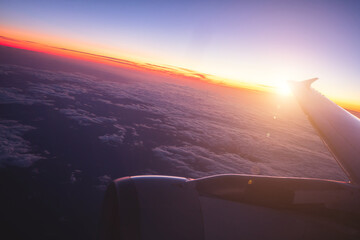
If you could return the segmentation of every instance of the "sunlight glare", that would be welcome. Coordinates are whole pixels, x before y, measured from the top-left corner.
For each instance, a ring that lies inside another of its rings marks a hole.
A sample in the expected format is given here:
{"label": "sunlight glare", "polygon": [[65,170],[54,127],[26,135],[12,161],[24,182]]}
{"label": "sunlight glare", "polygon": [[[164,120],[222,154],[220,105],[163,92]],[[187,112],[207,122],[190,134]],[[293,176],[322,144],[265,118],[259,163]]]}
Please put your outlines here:
{"label": "sunlight glare", "polygon": [[292,94],[290,93],[292,93],[290,88],[286,82],[284,82],[278,86],[277,89],[277,93],[284,96],[288,96]]}

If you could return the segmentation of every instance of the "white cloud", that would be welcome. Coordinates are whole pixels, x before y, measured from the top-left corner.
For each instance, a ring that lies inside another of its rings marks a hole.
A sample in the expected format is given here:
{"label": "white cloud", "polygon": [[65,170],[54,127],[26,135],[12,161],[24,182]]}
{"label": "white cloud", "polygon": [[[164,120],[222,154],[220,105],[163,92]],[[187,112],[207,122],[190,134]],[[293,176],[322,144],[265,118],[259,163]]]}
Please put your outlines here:
{"label": "white cloud", "polygon": [[[202,147],[186,145],[184,146],[161,146],[153,149],[155,156],[162,160],[164,164],[172,166],[168,169],[174,169],[182,176],[192,177],[194,178],[223,173],[236,173],[253,174],[274,175],[274,172],[263,163],[257,163],[246,160],[235,154],[227,153],[220,153],[218,154]],[[257,172],[254,172],[255,168]]]}
{"label": "white cloud", "polygon": [[106,134],[98,137],[103,143],[106,143],[113,146],[116,146],[124,143],[124,142],[126,135],[131,136],[132,140],[131,144],[135,147],[142,147],[144,142],[140,140],[140,135],[139,135],[134,127],[127,126],[123,126],[119,124],[113,124],[114,128],[115,126],[116,132],[110,134]]}
{"label": "white cloud", "polygon": [[111,176],[106,174],[102,176],[98,176],[99,184],[95,185],[95,189],[96,188],[101,191],[105,191],[108,185],[112,180]]}
{"label": "white cloud", "polygon": [[110,144],[110,145],[115,144],[115,145],[118,144],[122,144],[124,140],[125,136],[125,133],[124,135],[112,134],[107,134],[105,135],[97,137],[102,141],[102,142]]}
{"label": "white cloud", "polygon": [[69,118],[75,120],[79,125],[86,126],[93,124],[99,124],[109,122],[114,122],[118,121],[114,118],[109,117],[97,116],[94,114],[84,110],[80,109],[60,109],[59,112],[65,115]]}
{"label": "white cloud", "polygon": [[285,163],[281,160],[278,161],[274,160],[267,162],[255,162],[242,157],[237,154],[223,152],[225,153],[217,153],[202,147],[190,145],[186,145],[184,146],[161,146],[153,149],[153,152],[156,157],[163,162],[164,166],[168,166],[168,169],[172,169],[179,176],[183,176],[195,178],[218,174],[222,174],[226,173],[233,174],[244,174],[265,175],[291,177],[306,177],[330,179],[336,178],[338,179],[342,179],[345,177],[332,164],[322,164],[322,169],[314,168],[312,163],[306,162],[302,162],[295,164],[293,162]]}
{"label": "white cloud", "polygon": [[32,165],[35,161],[44,158],[40,156],[31,152],[31,147],[29,142],[23,138],[23,134],[28,131],[35,129],[34,127],[29,126],[20,124],[16,121],[6,120],[0,120],[0,167],[11,166],[24,167],[28,167]]}
{"label": "white cloud", "polygon": [[[88,75],[36,70],[28,68],[6,67],[5,71],[16,71],[20,70],[49,81],[49,85],[40,85],[31,89],[45,95],[49,95],[71,99],[79,94],[86,93],[93,100],[121,108],[139,111],[144,113],[145,118],[133,125],[133,133],[139,146],[144,145],[140,135],[142,131],[153,131],[159,133],[164,133],[178,141],[180,146],[160,146],[154,149],[156,156],[173,164],[176,169],[185,174],[187,170],[192,175],[197,176],[205,174],[222,173],[249,173],[253,171],[264,174],[326,178],[342,180],[346,178],[297,105],[291,99],[282,102],[276,98],[240,90],[219,87],[201,83],[152,75],[138,75],[127,82],[128,77],[125,72],[112,79],[99,79]],[[116,118],[98,116],[92,112],[68,107],[59,111],[81,125],[100,124],[107,122],[116,123]],[[45,102],[30,96],[18,89],[6,89],[0,95],[5,103],[16,102],[26,104]],[[98,137],[102,142],[122,144],[125,137],[125,129],[130,132],[129,127],[118,125],[120,130]]]}
{"label": "white cloud", "polygon": [[81,177],[82,171],[83,170],[76,170],[72,171],[72,172],[70,176],[70,182],[73,183],[77,182],[82,180],[82,175]]}
{"label": "white cloud", "polygon": [[87,90],[83,88],[69,84],[42,84],[36,83],[38,84],[32,84],[32,85],[29,89],[29,91],[35,94],[39,99],[39,97],[50,96],[61,98],[69,99],[71,100],[75,100],[75,96],[81,94],[87,93]]}
{"label": "white cloud", "polygon": [[3,104],[11,104],[15,103],[16,104],[31,105],[36,103],[38,104],[51,105],[51,101],[45,100],[45,101],[34,98],[31,96],[29,96],[22,91],[21,89],[15,88],[14,87],[10,88],[2,87],[4,88],[0,88],[0,103]]}

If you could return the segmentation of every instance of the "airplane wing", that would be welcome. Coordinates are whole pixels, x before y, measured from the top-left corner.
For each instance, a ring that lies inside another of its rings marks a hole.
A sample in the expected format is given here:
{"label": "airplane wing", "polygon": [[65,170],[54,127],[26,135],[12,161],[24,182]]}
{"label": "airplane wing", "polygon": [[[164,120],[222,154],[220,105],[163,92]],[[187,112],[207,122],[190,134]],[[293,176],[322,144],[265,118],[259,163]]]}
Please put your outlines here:
{"label": "airplane wing", "polygon": [[193,179],[165,176],[136,176],[117,179],[110,184],[104,198],[99,237],[104,240],[123,239],[190,240],[248,239],[268,240],[309,239],[360,239],[360,204],[359,165],[356,159],[359,148],[359,121],[348,113],[309,87],[314,79],[291,85],[304,111],[350,177],[351,183],[319,179],[274,177],[233,174],[234,175],[218,175],[197,179]]}
{"label": "airplane wing", "polygon": [[310,79],[300,82],[290,82],[290,85],[300,105],[312,124],[335,157],[340,165],[348,176],[351,182],[360,186],[360,120],[325,97],[311,87],[311,85],[317,78]]}

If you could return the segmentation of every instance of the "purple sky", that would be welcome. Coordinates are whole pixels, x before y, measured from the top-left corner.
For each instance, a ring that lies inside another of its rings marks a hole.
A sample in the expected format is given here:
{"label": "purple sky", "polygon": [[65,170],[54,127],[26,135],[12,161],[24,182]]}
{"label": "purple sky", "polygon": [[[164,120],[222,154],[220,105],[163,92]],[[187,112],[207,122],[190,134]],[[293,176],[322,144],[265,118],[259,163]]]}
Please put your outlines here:
{"label": "purple sky", "polygon": [[244,82],[274,86],[279,86],[286,80],[301,80],[318,76],[320,80],[313,85],[327,96],[360,104],[360,45],[360,1],[354,1],[234,1],[91,1],[74,0],[68,1],[16,0],[8,1],[0,0],[0,34],[5,35],[1,28],[38,33],[61,39],[88,44],[95,51],[103,51],[114,56],[131,57],[140,61],[184,67],[198,71],[230,79],[234,82]]}

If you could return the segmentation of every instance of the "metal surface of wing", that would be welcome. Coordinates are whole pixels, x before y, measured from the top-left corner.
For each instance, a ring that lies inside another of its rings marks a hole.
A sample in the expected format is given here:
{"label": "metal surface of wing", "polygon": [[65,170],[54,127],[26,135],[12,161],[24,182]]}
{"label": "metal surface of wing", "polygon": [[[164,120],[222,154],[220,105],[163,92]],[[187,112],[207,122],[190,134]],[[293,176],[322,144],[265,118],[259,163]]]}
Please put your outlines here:
{"label": "metal surface of wing", "polygon": [[333,154],[340,165],[346,173],[352,183],[360,185],[360,120],[322,95],[311,87],[311,84],[317,79],[310,79],[300,82],[289,82],[292,90],[300,105],[312,124]]}

